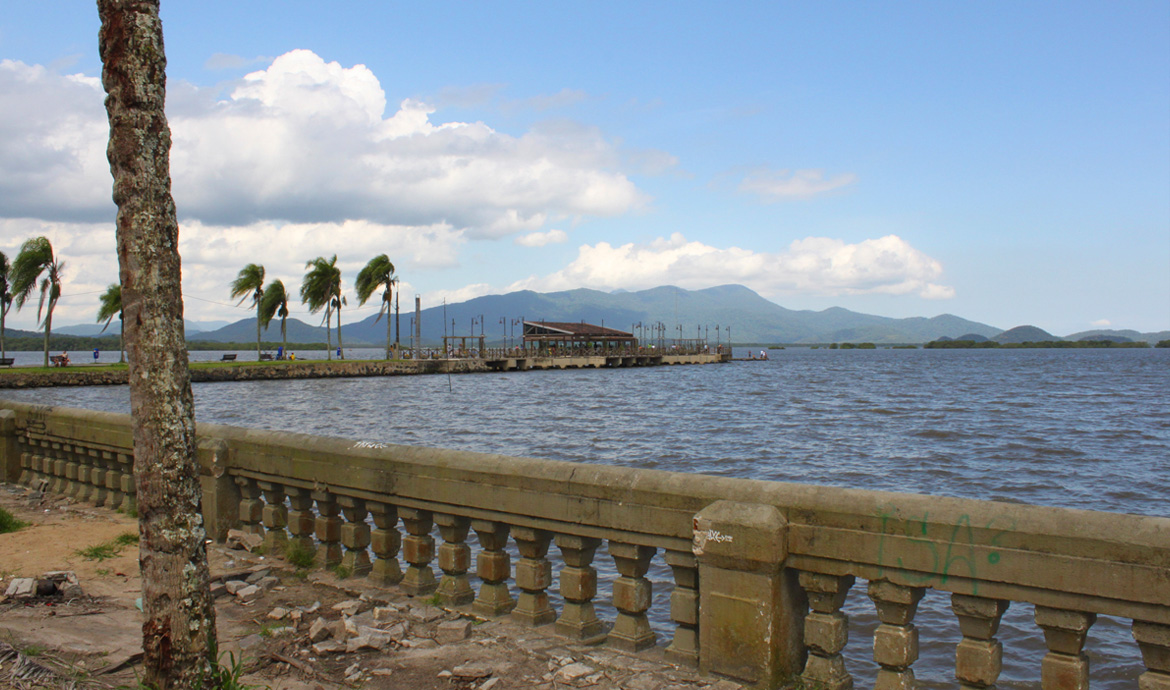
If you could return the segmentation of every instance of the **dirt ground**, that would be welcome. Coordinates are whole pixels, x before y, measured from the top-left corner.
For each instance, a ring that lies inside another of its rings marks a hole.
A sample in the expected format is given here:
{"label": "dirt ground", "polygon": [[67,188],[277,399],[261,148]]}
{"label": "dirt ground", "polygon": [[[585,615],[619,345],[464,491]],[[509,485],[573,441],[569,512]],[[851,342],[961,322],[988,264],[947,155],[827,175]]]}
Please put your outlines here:
{"label": "dirt ground", "polygon": [[[603,647],[573,646],[547,628],[533,630],[506,620],[478,621],[463,611],[441,609],[392,588],[374,588],[358,577],[339,581],[332,573],[296,571],[281,561],[214,543],[208,550],[213,582],[250,577],[268,589],[250,602],[226,592],[216,599],[217,629],[224,664],[243,658],[243,684],[290,690],[328,690],[335,688],[450,690],[496,690],[586,687],[631,690],[735,690],[739,684],[704,677],[662,661],[661,648],[633,656]],[[0,506],[30,525],[16,532],[0,535],[0,687],[99,688],[135,687],[140,670],[142,614],[135,605],[141,594],[136,543],[102,559],[81,556],[82,549],[112,543],[123,534],[137,534],[137,521],[131,517],[0,483]],[[62,570],[74,571],[85,594],[69,600],[56,596],[6,600],[3,594],[13,579]]]}

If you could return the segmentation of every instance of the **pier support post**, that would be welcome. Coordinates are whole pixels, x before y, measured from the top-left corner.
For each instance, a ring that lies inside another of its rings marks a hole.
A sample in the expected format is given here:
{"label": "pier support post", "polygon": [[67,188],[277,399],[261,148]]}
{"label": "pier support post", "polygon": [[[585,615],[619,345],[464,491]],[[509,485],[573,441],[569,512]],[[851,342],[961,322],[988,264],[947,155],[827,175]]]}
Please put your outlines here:
{"label": "pier support post", "polygon": [[777,688],[785,681],[800,673],[804,665],[803,625],[807,602],[796,571],[784,567],[787,554],[787,521],[775,506],[719,501],[701,511],[694,519],[693,550],[699,565],[699,666],[701,671],[728,677],[756,688]]}

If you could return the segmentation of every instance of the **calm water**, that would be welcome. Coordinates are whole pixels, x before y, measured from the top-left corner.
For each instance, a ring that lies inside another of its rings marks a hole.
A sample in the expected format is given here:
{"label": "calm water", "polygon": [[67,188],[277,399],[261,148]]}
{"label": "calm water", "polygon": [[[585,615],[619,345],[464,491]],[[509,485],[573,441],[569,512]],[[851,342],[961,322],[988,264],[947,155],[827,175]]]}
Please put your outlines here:
{"label": "calm water", "polygon": [[[901,350],[845,351],[792,349],[770,351],[771,361],[708,366],[503,373],[498,374],[210,384],[195,385],[198,420],[288,430],[368,440],[680,471],[1166,516],[1170,482],[1170,350]],[[922,632],[922,659],[913,668],[928,687],[953,687],[953,654],[959,635],[945,595],[930,592],[915,622]],[[1089,634],[1095,688],[1132,688],[1141,664],[1126,621],[1101,618]],[[1029,606],[1013,603],[1000,630],[1006,656],[1001,688],[1037,688],[1043,641]],[[0,391],[0,397],[127,412],[127,388]],[[851,594],[850,670],[866,685],[873,673],[868,639],[877,623],[861,583]],[[665,616],[669,586],[659,586],[654,609]]]}

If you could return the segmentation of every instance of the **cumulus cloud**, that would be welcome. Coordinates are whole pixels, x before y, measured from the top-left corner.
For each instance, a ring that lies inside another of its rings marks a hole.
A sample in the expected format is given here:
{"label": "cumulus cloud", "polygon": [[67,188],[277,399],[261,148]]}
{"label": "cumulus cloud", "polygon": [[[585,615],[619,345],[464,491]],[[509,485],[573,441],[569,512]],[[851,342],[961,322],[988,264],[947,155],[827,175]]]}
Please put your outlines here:
{"label": "cumulus cloud", "polygon": [[[306,50],[296,50],[274,59],[267,68],[245,75],[223,99],[219,89],[172,83],[167,111],[173,135],[172,165],[173,187],[181,218],[217,225],[248,225],[265,220],[302,223],[339,223],[361,219],[375,224],[425,227],[440,224],[463,230],[468,238],[492,238],[538,230],[544,222],[624,214],[645,202],[645,196],[621,170],[621,153],[599,130],[563,122],[547,124],[516,136],[499,132],[482,122],[432,122],[433,106],[405,99],[387,116],[387,97],[376,75],[363,65],[345,67]],[[0,63],[0,90],[7,95],[0,105],[0,216],[90,222],[111,218],[110,179],[104,152],[107,130],[100,83],[95,77],[57,75],[41,67],[6,60]],[[217,56],[210,61],[219,67],[238,63],[231,56]],[[548,102],[573,101],[576,92],[562,92]]]}
{"label": "cumulus cloud", "polygon": [[54,221],[95,221],[113,219],[112,185],[105,153],[108,131],[100,80],[82,75],[59,75],[41,66],[3,59],[0,64],[0,131],[0,217],[17,218],[26,217]]}
{"label": "cumulus cloud", "polygon": [[1112,324],[1109,319],[1099,319],[1099,320],[1092,321],[1090,325],[1096,328],[1109,328]]}
{"label": "cumulus cloud", "polygon": [[769,298],[796,292],[827,295],[912,294],[928,299],[953,298],[954,289],[936,282],[942,275],[941,264],[894,235],[850,244],[838,239],[811,237],[793,241],[785,252],[765,253],[732,247],[720,248],[689,240],[677,232],[669,238],[659,238],[647,244],[627,244],[615,246],[605,242],[580,246],[577,258],[565,268],[547,276],[533,277],[513,284],[508,290],[532,289],[542,291],[590,287],[604,290],[643,289],[668,283],[692,289],[727,283],[745,284]]}
{"label": "cumulus cloud", "polygon": [[826,178],[824,171],[811,169],[771,171],[765,168],[751,172],[744,176],[739,185],[739,191],[757,195],[765,202],[772,202],[795,199],[806,199],[848,186],[856,182],[856,174],[846,173]]}
{"label": "cumulus cloud", "polygon": [[530,247],[540,247],[552,244],[565,243],[568,239],[568,234],[562,230],[557,229],[553,229],[546,232],[535,232],[517,237],[514,241],[518,245]]}

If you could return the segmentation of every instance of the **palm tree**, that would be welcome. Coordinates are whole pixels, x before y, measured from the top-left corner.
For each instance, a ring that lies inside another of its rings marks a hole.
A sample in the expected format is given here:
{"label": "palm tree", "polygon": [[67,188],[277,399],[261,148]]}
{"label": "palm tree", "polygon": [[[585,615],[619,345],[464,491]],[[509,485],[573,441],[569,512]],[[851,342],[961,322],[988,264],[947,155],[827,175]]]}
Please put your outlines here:
{"label": "palm tree", "polygon": [[271,282],[264,290],[259,309],[259,319],[266,330],[272,318],[278,315],[281,319],[282,352],[287,354],[286,320],[289,314],[288,303],[288,295],[282,281],[278,279]]}
{"label": "palm tree", "polygon": [[339,349],[342,348],[340,308],[346,302],[341,294],[341,271],[336,265],[337,257],[335,254],[328,262],[322,257],[318,257],[306,263],[308,270],[304,276],[300,292],[301,299],[309,308],[311,313],[316,313],[325,308],[325,322],[327,330],[327,358],[331,360],[331,319],[334,309],[338,311],[338,325]]}
{"label": "palm tree", "polygon": [[389,312],[391,307],[392,291],[397,279],[395,275],[395,268],[386,254],[381,254],[370,261],[359,273],[356,280],[355,286],[359,302],[359,306],[364,304],[379,287],[384,287],[381,309],[375,323],[385,314],[387,318],[386,358],[390,359],[391,343],[391,321]]}
{"label": "palm tree", "polygon": [[27,240],[22,246],[18,255],[12,265],[10,276],[12,293],[18,310],[22,308],[39,281],[40,298],[37,317],[39,322],[44,311],[44,367],[49,367],[49,348],[52,314],[61,292],[61,275],[65,264],[54,256],[50,241],[44,235]]}
{"label": "palm tree", "polygon": [[4,338],[5,324],[5,319],[13,300],[13,296],[10,294],[9,285],[9,279],[10,265],[8,259],[4,253],[0,251],[0,358],[6,357],[6,351]]}
{"label": "palm tree", "polygon": [[124,344],[124,324],[122,311],[121,284],[115,283],[109,285],[106,292],[100,297],[100,306],[96,321],[100,323],[105,322],[102,332],[106,330],[114,317],[118,317],[121,323],[120,342],[120,363],[125,363]]}
{"label": "palm tree", "polygon": [[248,264],[241,270],[231,286],[231,298],[239,298],[238,305],[243,303],[250,295],[257,310],[257,354],[259,359],[261,343],[260,306],[263,294],[263,283],[265,275],[265,270],[263,266],[258,264]]}

